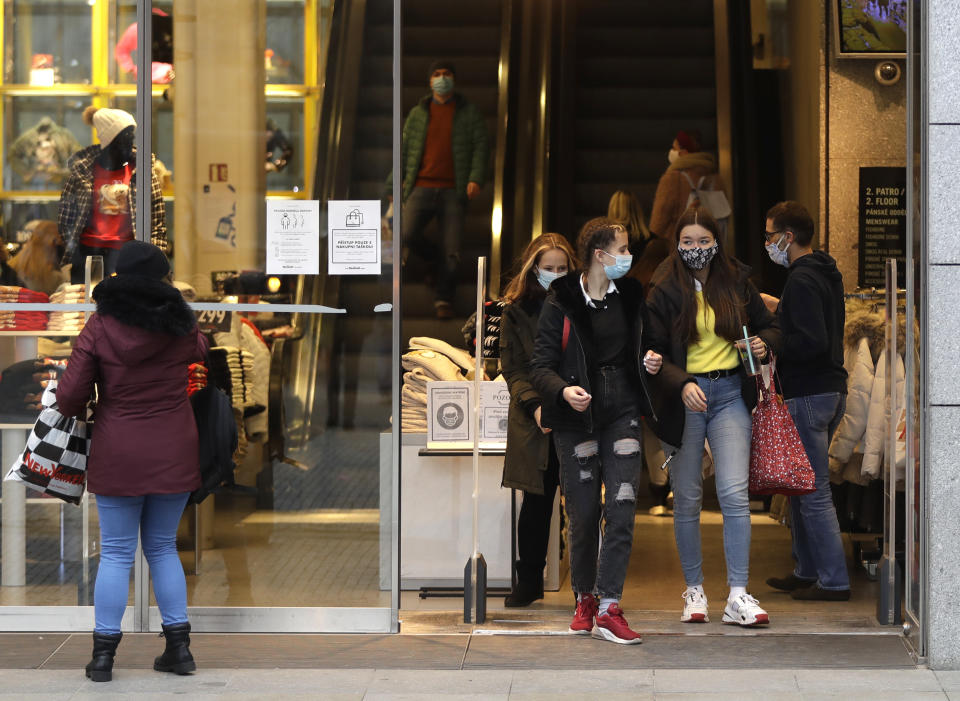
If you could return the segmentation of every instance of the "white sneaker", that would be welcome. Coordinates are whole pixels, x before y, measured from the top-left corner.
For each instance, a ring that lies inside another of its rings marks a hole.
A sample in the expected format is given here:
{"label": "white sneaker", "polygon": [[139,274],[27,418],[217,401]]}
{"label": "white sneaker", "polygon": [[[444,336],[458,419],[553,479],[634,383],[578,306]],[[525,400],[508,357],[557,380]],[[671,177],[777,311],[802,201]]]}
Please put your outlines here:
{"label": "white sneaker", "polygon": [[684,603],[683,611],[681,617],[682,622],[704,623],[709,622],[708,611],[708,604],[706,596],[696,589],[691,587],[685,590],[682,596]]}
{"label": "white sneaker", "polygon": [[734,624],[744,626],[750,626],[769,623],[769,617],[766,611],[761,608],[757,599],[748,594],[743,594],[735,598],[728,600],[722,619],[723,624]]}

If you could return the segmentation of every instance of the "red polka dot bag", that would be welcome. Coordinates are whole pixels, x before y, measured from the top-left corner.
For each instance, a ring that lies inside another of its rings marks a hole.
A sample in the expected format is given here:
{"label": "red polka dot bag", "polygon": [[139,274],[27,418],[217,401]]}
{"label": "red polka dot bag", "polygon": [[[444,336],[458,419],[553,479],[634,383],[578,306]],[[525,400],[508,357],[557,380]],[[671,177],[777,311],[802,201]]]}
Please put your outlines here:
{"label": "red polka dot bag", "polygon": [[778,379],[775,368],[775,360],[770,363],[769,384],[764,382],[761,375],[756,376],[758,402],[752,418],[752,433],[749,478],[749,493],[758,495],[781,494],[795,496],[812,493],[816,490],[814,473],[794,422],[782,398],[782,388],[777,392]]}

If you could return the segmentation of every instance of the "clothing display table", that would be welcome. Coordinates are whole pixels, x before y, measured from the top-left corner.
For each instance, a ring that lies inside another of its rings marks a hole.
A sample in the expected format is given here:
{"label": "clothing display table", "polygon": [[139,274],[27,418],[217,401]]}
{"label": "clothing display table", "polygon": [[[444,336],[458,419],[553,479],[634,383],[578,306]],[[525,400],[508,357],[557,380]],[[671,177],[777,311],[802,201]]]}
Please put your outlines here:
{"label": "clothing display table", "polygon": [[[60,505],[64,502],[51,498],[26,499],[26,486],[17,482],[1,481],[0,486],[0,501],[2,505],[0,521],[0,539],[2,543],[2,586],[24,586],[26,582],[26,502]],[[17,362],[37,357],[38,337],[50,337],[75,336],[79,333],[70,334],[44,331],[0,331],[0,366],[5,367]],[[2,471],[1,479],[15,462],[26,443],[28,433],[34,425],[30,423],[0,423],[0,456]],[[84,493],[81,510],[63,512],[78,519],[87,515],[88,494]],[[84,532],[87,520],[83,518]]]}
{"label": "clothing display table", "polygon": [[[473,463],[471,451],[426,451],[426,434],[404,433],[401,448],[400,568],[401,590],[415,590],[424,587],[457,587],[463,585],[463,571],[473,549],[472,516]],[[511,506],[512,490],[501,487],[504,451],[482,451],[480,459],[480,549],[488,566],[488,587],[511,587]],[[381,433],[380,453],[381,475],[381,560],[380,577],[381,589],[390,589],[390,542],[392,469],[391,464],[391,433]],[[560,582],[558,497],[548,552],[544,588],[557,591]],[[517,494],[517,513],[523,495]]]}

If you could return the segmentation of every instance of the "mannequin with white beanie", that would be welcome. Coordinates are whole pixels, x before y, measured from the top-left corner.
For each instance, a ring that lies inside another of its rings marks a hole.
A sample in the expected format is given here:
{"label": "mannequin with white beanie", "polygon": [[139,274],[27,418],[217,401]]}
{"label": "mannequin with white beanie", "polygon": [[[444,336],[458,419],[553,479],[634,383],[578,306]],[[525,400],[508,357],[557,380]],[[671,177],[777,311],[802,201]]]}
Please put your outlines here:
{"label": "mannequin with white beanie", "polygon": [[[84,110],[83,120],[94,128],[99,142],[80,151],[67,162],[69,174],[65,182],[59,205],[58,227],[66,246],[61,266],[72,264],[71,281],[76,284],[84,281],[85,258],[97,255],[104,257],[104,275],[113,274],[120,246],[136,237],[136,207],[137,163],[135,141],[136,121],[132,115],[123,110],[90,106]],[[150,241],[166,251],[165,211],[159,177],[155,170],[155,157],[151,156],[151,224]]]}

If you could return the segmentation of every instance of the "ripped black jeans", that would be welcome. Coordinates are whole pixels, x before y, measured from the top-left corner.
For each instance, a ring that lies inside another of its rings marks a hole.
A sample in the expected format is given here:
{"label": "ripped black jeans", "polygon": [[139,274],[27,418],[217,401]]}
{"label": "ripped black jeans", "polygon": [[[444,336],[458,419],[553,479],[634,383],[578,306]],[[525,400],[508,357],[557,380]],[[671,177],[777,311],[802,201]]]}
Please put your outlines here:
{"label": "ripped black jeans", "polygon": [[[554,438],[560,461],[560,473],[567,517],[571,567],[571,584],[575,594],[592,593],[599,597],[620,600],[632,547],[637,490],[642,468],[642,431],[636,406],[628,404],[616,411],[602,410],[594,413],[595,417],[605,414],[603,423],[594,426],[593,433],[556,430]],[[603,521],[603,539],[600,545],[601,517]],[[606,503],[602,503],[601,484],[604,488]]]}

